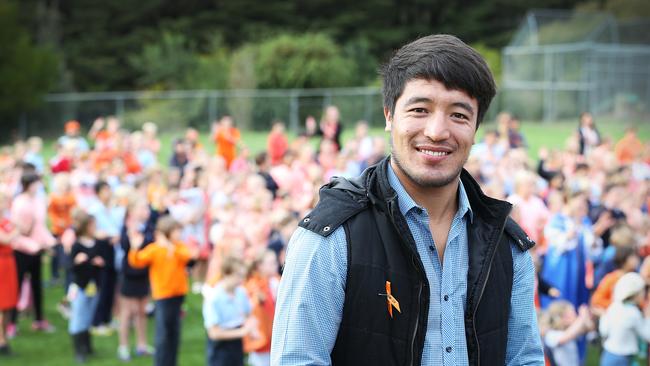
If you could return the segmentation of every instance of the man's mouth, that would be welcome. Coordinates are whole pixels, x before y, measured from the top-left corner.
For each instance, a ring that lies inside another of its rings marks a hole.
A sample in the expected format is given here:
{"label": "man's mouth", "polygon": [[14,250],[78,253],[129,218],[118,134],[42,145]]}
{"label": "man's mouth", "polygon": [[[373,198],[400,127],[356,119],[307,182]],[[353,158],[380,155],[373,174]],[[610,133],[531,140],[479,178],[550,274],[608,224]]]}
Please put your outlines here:
{"label": "man's mouth", "polygon": [[417,151],[433,157],[442,157],[450,154],[452,152],[448,151],[444,151],[436,149],[437,150],[433,150],[425,148],[416,148]]}

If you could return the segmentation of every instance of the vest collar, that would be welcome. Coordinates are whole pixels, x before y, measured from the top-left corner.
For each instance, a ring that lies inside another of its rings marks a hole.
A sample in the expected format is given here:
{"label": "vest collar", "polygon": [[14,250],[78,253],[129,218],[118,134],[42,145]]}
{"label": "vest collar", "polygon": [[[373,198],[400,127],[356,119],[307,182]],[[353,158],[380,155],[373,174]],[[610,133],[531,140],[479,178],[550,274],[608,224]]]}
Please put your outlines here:
{"label": "vest collar", "polygon": [[[506,220],[512,208],[511,203],[486,196],[482,191],[479,185],[469,173],[463,168],[460,175],[460,180],[468,199],[472,214],[472,219],[477,216],[483,220],[493,224],[503,224]],[[367,197],[372,203],[385,210],[390,206],[397,204],[398,195],[391,185],[388,174],[390,162],[390,157],[386,157],[377,164],[373,168],[369,168],[361,178],[365,181],[367,189]]]}

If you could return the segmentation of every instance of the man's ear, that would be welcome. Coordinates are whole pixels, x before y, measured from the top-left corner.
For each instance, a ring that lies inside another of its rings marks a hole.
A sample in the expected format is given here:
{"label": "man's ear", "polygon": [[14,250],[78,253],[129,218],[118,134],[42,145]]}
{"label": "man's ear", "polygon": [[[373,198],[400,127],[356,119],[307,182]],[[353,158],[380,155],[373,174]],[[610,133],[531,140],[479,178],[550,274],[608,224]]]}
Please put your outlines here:
{"label": "man's ear", "polygon": [[385,125],[385,131],[390,132],[392,128],[392,116],[388,107],[384,107]]}

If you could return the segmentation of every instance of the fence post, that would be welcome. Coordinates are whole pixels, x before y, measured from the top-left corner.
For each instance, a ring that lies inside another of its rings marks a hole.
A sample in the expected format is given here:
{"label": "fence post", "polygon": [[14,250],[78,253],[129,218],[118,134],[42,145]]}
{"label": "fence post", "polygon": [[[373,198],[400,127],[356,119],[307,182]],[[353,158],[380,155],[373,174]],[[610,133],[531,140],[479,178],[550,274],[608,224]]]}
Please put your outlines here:
{"label": "fence post", "polygon": [[209,124],[211,125],[217,118],[217,111],[218,113],[217,104],[218,92],[212,92],[207,94],[208,102],[208,116]]}
{"label": "fence post", "polygon": [[289,109],[290,122],[289,120],[290,129],[293,133],[298,134],[299,126],[299,106],[298,93],[296,89],[291,89],[290,94],[290,102]]}
{"label": "fence post", "polygon": [[124,121],[124,97],[122,96],[120,96],[116,98],[116,116],[119,120]]}

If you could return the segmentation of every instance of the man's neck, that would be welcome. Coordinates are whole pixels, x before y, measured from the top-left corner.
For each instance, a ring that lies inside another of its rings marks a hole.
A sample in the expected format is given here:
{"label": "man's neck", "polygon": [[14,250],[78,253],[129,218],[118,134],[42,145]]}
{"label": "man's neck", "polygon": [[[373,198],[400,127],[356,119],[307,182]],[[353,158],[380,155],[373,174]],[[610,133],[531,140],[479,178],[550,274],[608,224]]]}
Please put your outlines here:
{"label": "man's neck", "polygon": [[454,215],[458,209],[458,193],[459,183],[458,179],[454,179],[451,183],[441,187],[423,187],[416,184],[410,179],[404,175],[400,169],[392,165],[392,169],[407,192],[418,205],[426,209],[430,220],[435,221],[447,220]]}

